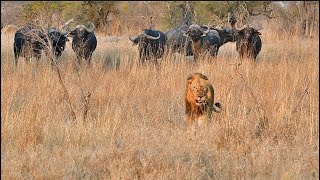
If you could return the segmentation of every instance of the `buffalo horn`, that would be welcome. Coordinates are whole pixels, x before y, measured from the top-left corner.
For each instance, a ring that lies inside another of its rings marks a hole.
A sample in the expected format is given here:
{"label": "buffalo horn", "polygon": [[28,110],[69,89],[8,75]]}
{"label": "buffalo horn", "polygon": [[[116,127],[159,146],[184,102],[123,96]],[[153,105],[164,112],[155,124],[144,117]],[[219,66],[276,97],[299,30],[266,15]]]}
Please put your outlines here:
{"label": "buffalo horn", "polygon": [[131,35],[129,35],[129,38],[133,43],[134,41],[137,37],[131,38]]}
{"label": "buffalo horn", "polygon": [[62,30],[62,29],[66,28],[66,32],[64,32],[61,34],[66,35],[70,32],[71,28],[70,30],[70,22],[71,24],[74,20],[74,18],[73,18],[71,19],[64,24],[64,25],[60,27],[61,32]]}
{"label": "buffalo horn", "polygon": [[160,38],[161,34],[159,33],[158,37],[155,37],[148,35],[144,32],[143,35],[147,38],[152,40],[156,40]]}
{"label": "buffalo horn", "polygon": [[91,22],[90,21],[90,25],[93,27],[90,29],[85,26],[83,27],[90,33],[92,33],[95,29],[95,25]]}
{"label": "buffalo horn", "polygon": [[[201,37],[207,36],[205,35],[210,32],[210,30],[209,26],[205,25],[203,26],[208,29],[206,31],[202,31],[203,33],[203,35]],[[200,30],[201,30],[201,29],[200,28]]]}
{"label": "buffalo horn", "polygon": [[240,28],[239,29],[238,20],[235,24],[235,29],[236,31],[240,31],[244,28],[248,26],[246,25],[244,25]]}

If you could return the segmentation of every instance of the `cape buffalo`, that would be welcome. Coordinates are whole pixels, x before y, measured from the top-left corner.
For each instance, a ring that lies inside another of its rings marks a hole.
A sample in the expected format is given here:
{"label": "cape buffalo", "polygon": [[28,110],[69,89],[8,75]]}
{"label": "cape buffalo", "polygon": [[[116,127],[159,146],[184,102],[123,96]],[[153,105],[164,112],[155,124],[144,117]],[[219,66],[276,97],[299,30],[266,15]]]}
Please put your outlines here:
{"label": "cape buffalo", "polygon": [[[47,32],[43,31],[41,27],[29,24],[22,28],[18,29],[15,34],[14,41],[14,48],[15,64],[17,65],[19,56],[26,57],[27,62],[31,56],[37,57],[37,63],[41,56],[42,49],[46,51],[49,46],[48,42],[50,42],[52,47],[52,51],[55,56],[55,58],[59,58],[64,50],[67,39],[66,34],[69,32],[63,32],[56,28],[50,28]],[[70,21],[65,24],[66,27],[70,22]],[[48,36],[49,38],[51,40],[48,40]]]}
{"label": "cape buffalo", "polygon": [[188,30],[189,26],[187,25],[180,25],[180,26],[173,28],[166,32],[167,42],[168,51],[169,50],[172,52],[177,52],[183,54],[187,56],[191,56],[193,55],[192,50],[192,43],[191,38],[187,37],[183,35],[183,32]]}
{"label": "cape buffalo", "polygon": [[40,29],[40,28],[35,26],[31,24],[29,24],[24,27],[17,30],[14,37],[14,47],[15,65],[17,65],[19,56],[24,57],[25,57],[27,62],[31,57],[32,56],[36,57],[38,62],[39,58],[40,60],[42,50],[44,50],[46,45],[48,41],[46,37],[46,33],[41,30]]}
{"label": "cape buffalo", "polygon": [[220,37],[218,32],[214,30],[210,30],[210,28],[209,27],[205,28],[208,30],[205,30],[200,26],[196,24],[192,24],[194,25],[189,26],[188,31],[184,32],[184,36],[190,37],[192,41],[192,51],[194,56],[194,60],[197,61],[200,55],[200,54],[208,52],[212,56],[216,56],[217,54],[220,42]]}
{"label": "cape buffalo", "polygon": [[67,41],[69,41],[66,35],[68,33],[62,33],[59,29],[55,28],[51,28],[48,30],[48,34],[52,44],[53,52],[56,58],[59,58],[64,50],[65,50],[65,46]]}
{"label": "cape buffalo", "polygon": [[[233,29],[228,28],[214,27],[210,27],[210,30],[213,30],[218,32],[220,39],[220,43],[218,45],[218,49],[223,45],[229,42],[236,42],[237,38],[236,40],[236,35]],[[201,26],[201,28],[207,29],[207,26]]]}
{"label": "cape buffalo", "polygon": [[165,33],[167,37],[167,50],[173,52],[171,53],[177,52],[182,54],[186,56],[191,56],[193,55],[192,50],[192,44],[191,39],[192,38],[183,36],[183,32],[187,31],[187,30],[191,24],[192,26],[192,21],[194,14],[194,6],[188,1],[187,1],[179,6],[182,8],[182,19],[180,24],[169,30]]}
{"label": "cape buffalo", "polygon": [[79,64],[81,63],[81,59],[84,59],[87,63],[89,66],[91,63],[92,53],[94,52],[97,46],[97,39],[94,33],[95,27],[93,23],[90,23],[92,27],[90,28],[84,25],[77,25],[67,36],[73,38],[72,43],[72,48],[76,55]]}
{"label": "cape buffalo", "polygon": [[147,60],[154,59],[155,63],[157,61],[156,60],[164,56],[164,50],[166,43],[167,38],[166,36],[163,32],[156,30],[149,29],[145,29],[142,34],[139,35],[134,37],[129,36],[129,38],[133,43],[133,45],[138,45],[139,54],[140,62],[143,63]]}
{"label": "cape buffalo", "polygon": [[236,49],[238,52],[240,56],[240,58],[245,58],[243,57],[256,59],[257,56],[261,50],[262,46],[262,42],[260,37],[261,33],[257,30],[252,27],[245,25],[244,26],[240,28],[236,27],[237,25],[237,21],[234,19],[232,19],[231,22],[232,29],[235,31],[237,40],[236,43]]}
{"label": "cape buffalo", "polygon": [[[169,49],[173,52],[178,52],[183,54],[187,56],[191,56],[193,55],[192,48],[192,39],[189,37],[184,36],[184,32],[188,31],[189,26],[185,25],[181,25],[181,26],[174,28],[170,29],[166,34],[167,38],[168,38],[167,42],[168,48]],[[209,27],[211,32],[212,30],[212,34],[217,37],[220,38],[219,42],[217,46],[217,52],[222,45],[228,42],[234,42],[236,41],[236,37],[233,30],[228,28]],[[204,31],[208,30],[208,27],[203,25],[199,27],[201,27],[202,31]],[[218,37],[217,35],[218,32]]]}

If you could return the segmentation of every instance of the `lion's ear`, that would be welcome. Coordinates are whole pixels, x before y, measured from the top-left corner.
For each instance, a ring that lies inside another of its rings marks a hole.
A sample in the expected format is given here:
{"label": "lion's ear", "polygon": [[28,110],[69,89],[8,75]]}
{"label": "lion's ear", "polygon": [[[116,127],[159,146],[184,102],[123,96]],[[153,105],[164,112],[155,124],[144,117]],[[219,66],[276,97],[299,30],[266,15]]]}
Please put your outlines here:
{"label": "lion's ear", "polygon": [[205,80],[208,80],[207,76],[206,76],[202,74],[200,74],[200,77]]}
{"label": "lion's ear", "polygon": [[187,83],[190,84],[191,83],[193,79],[193,75],[189,75],[187,79]]}

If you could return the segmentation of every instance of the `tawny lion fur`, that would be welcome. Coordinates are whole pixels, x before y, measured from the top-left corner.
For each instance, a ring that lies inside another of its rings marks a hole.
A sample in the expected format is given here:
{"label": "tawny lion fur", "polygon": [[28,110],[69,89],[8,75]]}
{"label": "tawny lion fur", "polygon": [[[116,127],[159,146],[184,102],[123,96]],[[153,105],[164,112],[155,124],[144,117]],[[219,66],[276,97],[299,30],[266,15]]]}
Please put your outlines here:
{"label": "tawny lion fur", "polygon": [[221,108],[221,107],[220,103],[215,103],[214,105],[214,90],[208,79],[205,75],[199,73],[195,73],[191,75],[187,78],[187,80],[185,98],[186,111],[187,117],[186,121],[189,126],[193,124],[197,117],[200,125],[204,122],[209,118],[211,118],[212,111],[219,112],[221,111],[217,109],[216,108],[216,107]]}

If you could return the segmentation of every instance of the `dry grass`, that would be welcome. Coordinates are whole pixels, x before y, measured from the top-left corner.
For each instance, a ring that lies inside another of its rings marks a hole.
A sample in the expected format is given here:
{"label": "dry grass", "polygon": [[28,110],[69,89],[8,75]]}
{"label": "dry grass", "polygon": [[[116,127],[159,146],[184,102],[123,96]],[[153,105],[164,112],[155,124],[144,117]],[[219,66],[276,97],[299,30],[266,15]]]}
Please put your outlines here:
{"label": "dry grass", "polygon": [[[69,42],[61,60],[61,70],[77,117],[77,121],[71,121],[70,112],[57,76],[45,58],[37,68],[34,62],[28,65],[21,59],[18,67],[13,69],[13,34],[2,34],[1,43],[1,178],[6,179],[48,179],[203,179],[319,179],[319,173],[319,41],[279,37],[275,34],[267,34],[262,34],[263,46],[257,63],[244,61],[240,68],[235,68],[238,62],[234,44],[227,44],[221,48],[217,59],[212,63],[205,62],[193,66],[190,59],[177,54],[164,60],[158,69],[151,65],[142,68],[136,65],[138,55],[136,47],[132,47],[128,37],[98,37],[98,47],[93,56],[93,66],[90,70],[82,69],[78,75],[72,64],[75,58]],[[186,128],[184,122],[184,96],[186,77],[193,72],[199,72],[208,76],[215,89],[216,100],[222,104],[223,109],[221,114],[214,113],[211,121],[202,127],[196,127],[192,130]],[[82,92],[91,92],[87,122],[82,122],[83,105]]]}

